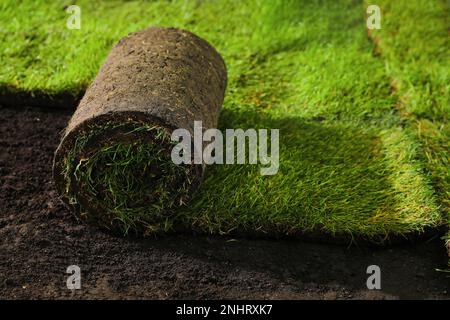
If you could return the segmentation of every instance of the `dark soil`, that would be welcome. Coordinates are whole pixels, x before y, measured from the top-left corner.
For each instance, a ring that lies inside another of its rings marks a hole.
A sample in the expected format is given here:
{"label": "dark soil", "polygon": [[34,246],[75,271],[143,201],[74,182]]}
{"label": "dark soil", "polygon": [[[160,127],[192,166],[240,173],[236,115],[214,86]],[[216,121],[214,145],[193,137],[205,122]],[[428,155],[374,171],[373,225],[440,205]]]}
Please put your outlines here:
{"label": "dark soil", "polygon": [[[88,226],[79,224],[69,211],[59,202],[51,177],[52,156],[59,141],[59,134],[66,125],[71,115],[35,109],[0,109],[0,298],[12,299],[23,298],[151,298],[165,299],[186,298],[249,298],[334,299],[449,298],[450,274],[434,270],[446,267],[447,257],[442,240],[435,238],[420,242],[381,248],[308,243],[295,240],[234,239],[218,237],[180,235],[157,239],[141,240],[122,239],[106,234]],[[380,265],[382,274],[382,290],[367,290],[366,285],[366,267],[373,264]],[[71,291],[66,288],[66,267],[75,264],[81,266],[82,290]]]}
{"label": "dark soil", "polygon": [[26,107],[54,108],[58,110],[75,110],[84,92],[81,92],[74,96],[74,93],[66,92],[50,95],[41,91],[36,91],[32,92],[26,91],[18,91],[14,89],[5,89],[3,85],[0,92],[0,106],[5,106],[13,108],[16,108],[17,106]]}

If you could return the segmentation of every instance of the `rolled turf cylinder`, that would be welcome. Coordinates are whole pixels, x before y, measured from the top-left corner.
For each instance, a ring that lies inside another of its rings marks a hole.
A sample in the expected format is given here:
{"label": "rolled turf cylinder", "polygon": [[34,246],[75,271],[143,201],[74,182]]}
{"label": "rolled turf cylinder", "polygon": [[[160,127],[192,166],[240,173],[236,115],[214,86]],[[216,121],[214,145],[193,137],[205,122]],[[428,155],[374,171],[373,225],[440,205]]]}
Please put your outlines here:
{"label": "rolled turf cylinder", "polygon": [[61,199],[81,218],[99,226],[126,233],[130,230],[143,233],[165,230],[170,227],[173,215],[177,208],[187,203],[201,183],[204,172],[204,164],[175,165],[171,159],[171,151],[175,143],[170,139],[172,131],[178,128],[187,129],[193,137],[194,121],[202,121],[204,130],[216,127],[226,87],[227,76],[225,63],[215,49],[204,40],[189,32],[172,28],[150,28],[129,35],[118,42],[108,56],[91,86],[87,90],[65,131],[55,154],[52,174]]}

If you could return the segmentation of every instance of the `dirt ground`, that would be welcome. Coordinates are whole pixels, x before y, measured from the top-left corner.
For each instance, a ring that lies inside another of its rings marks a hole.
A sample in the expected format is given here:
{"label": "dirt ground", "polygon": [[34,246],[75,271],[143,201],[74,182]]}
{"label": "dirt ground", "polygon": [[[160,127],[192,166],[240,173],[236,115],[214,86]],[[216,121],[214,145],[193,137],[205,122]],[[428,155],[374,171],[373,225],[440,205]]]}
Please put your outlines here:
{"label": "dirt ground", "polygon": [[[187,235],[170,236],[157,239],[138,240],[118,238],[78,223],[59,201],[51,179],[51,167],[53,154],[59,140],[59,134],[69,120],[70,114],[34,108],[13,109],[0,107],[0,298],[8,299],[129,298],[168,299],[240,298],[309,299],[388,299],[427,298],[449,299],[450,274],[435,270],[446,267],[447,257],[442,240],[437,237],[419,242],[380,248],[311,243],[294,240],[235,239],[219,237]],[[71,291],[66,288],[66,267],[76,264],[81,268],[82,290]],[[382,290],[367,290],[366,285],[366,268],[373,264],[380,265]]]}

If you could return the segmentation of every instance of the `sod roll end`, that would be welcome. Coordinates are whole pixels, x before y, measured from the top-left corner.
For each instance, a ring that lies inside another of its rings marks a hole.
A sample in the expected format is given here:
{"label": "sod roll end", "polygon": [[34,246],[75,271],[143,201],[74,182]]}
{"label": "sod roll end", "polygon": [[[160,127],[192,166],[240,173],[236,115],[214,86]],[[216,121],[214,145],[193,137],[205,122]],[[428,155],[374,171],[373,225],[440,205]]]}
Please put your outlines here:
{"label": "sod roll end", "polygon": [[173,215],[179,207],[188,203],[201,183],[204,172],[204,164],[174,164],[170,156],[174,143],[170,138],[174,129],[183,128],[194,134],[194,121],[202,121],[203,129],[216,128],[227,82],[226,66],[216,50],[204,40],[187,31],[170,28],[150,28],[132,34],[120,40],[110,53],[91,86],[87,90],[65,131],[55,154],[53,169],[53,174],[57,189],[62,199],[80,218],[98,226],[118,232],[126,233],[131,230],[138,233],[158,232],[170,228]]}

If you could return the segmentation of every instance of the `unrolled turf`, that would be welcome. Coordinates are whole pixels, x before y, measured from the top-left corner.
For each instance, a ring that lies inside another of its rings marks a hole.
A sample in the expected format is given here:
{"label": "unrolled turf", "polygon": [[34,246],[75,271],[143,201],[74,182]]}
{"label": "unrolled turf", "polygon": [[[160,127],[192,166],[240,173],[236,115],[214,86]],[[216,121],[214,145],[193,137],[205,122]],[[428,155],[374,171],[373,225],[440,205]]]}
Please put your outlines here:
{"label": "unrolled turf", "polygon": [[194,121],[201,121],[204,129],[216,127],[221,106],[223,101],[227,78],[225,63],[215,49],[204,40],[187,31],[170,28],[150,28],[130,35],[119,41],[110,53],[94,81],[85,94],[67,127],[55,155],[53,170],[55,183],[62,199],[80,218],[115,231],[127,232],[131,230],[141,233],[163,228],[175,210],[189,201],[201,183],[205,167],[201,164],[189,164],[175,165],[171,159],[171,153],[174,143],[170,138],[172,131],[182,127],[193,134]]}

